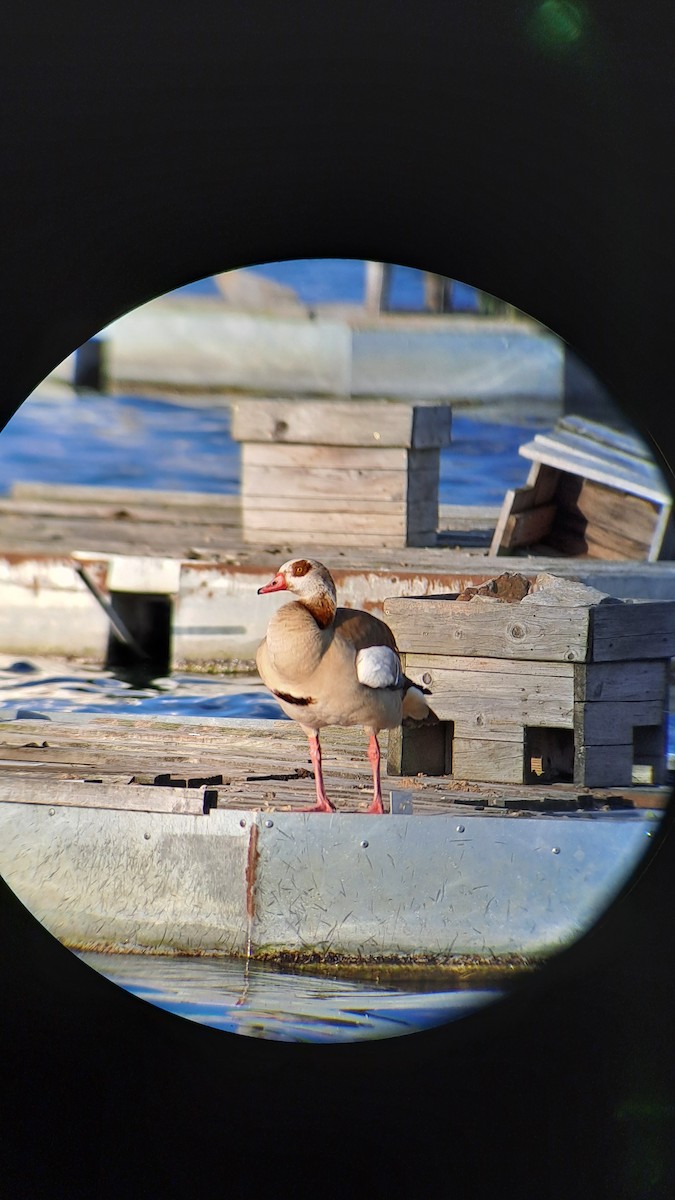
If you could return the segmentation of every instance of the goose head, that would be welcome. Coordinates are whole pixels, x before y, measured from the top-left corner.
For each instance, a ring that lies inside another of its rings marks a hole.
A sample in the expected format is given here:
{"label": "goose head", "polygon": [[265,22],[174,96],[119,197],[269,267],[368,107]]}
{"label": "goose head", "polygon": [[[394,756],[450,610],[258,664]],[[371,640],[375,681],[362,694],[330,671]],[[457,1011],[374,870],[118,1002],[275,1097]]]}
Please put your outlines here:
{"label": "goose head", "polygon": [[322,563],[312,559],[298,558],[285,562],[270,582],[258,589],[258,594],[288,591],[311,612],[320,627],[326,628],[333,619],[336,607],[336,588],[330,572]]}

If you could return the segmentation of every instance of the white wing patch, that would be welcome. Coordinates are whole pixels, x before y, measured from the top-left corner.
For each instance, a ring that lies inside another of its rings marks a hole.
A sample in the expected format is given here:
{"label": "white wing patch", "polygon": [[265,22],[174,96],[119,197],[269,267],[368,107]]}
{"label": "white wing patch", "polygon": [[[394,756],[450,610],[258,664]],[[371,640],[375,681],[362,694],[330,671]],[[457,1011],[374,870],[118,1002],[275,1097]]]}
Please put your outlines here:
{"label": "white wing patch", "polygon": [[393,688],[401,686],[403,677],[398,656],[391,648],[384,646],[362,648],[356,655],[356,671],[359,682],[364,685],[375,689],[380,688]]}

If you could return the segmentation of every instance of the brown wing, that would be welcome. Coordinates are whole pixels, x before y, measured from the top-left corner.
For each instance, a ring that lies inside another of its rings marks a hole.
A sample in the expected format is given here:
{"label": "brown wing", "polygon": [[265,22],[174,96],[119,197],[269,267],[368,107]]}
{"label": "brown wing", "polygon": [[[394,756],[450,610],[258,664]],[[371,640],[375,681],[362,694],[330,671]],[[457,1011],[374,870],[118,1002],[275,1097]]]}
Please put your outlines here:
{"label": "brown wing", "polygon": [[335,613],[334,624],[335,631],[346,637],[353,643],[356,652],[367,647],[382,645],[389,647],[398,653],[394,635],[388,626],[378,618],[361,610],[353,610],[342,608],[338,608]]}

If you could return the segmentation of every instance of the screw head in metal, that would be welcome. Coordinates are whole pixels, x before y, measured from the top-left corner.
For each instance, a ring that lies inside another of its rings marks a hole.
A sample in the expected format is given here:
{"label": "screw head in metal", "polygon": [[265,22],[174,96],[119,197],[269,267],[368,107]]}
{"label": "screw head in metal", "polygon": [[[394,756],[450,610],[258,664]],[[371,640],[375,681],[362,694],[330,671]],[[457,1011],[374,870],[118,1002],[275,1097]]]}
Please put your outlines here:
{"label": "screw head in metal", "polygon": [[239,823],[242,828],[244,828],[246,825],[246,820],[243,818],[241,818]]}
{"label": "screw head in metal", "polygon": [[456,828],[456,832],[461,833],[465,832],[465,826],[459,824]]}
{"label": "screw head in metal", "polygon": [[362,840],[360,844],[363,849],[368,848],[369,844],[369,843],[366,839]]}
{"label": "screw head in metal", "polygon": [[144,839],[149,841],[151,836],[149,832],[145,832],[144,835]]}
{"label": "screw head in metal", "polygon": [[551,852],[556,855],[560,853],[560,847],[552,847]]}
{"label": "screw head in metal", "polygon": [[268,828],[272,828],[274,823],[271,819],[267,819],[266,821],[265,819],[265,826]]}
{"label": "screw head in metal", "polygon": [[426,685],[430,684],[432,680],[432,676],[429,672],[425,672],[422,676],[422,682]]}
{"label": "screw head in metal", "polygon": [[49,811],[49,815],[51,816],[55,815],[55,810],[54,808],[50,808]]}

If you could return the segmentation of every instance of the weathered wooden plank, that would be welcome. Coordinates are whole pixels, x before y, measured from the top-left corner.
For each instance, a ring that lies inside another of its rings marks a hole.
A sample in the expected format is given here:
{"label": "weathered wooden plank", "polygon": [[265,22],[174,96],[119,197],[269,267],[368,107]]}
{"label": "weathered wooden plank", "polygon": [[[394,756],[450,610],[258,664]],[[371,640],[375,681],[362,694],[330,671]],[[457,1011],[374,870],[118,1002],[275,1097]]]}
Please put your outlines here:
{"label": "weathered wooden plank", "polygon": [[518,513],[511,513],[506,522],[501,542],[501,549],[510,550],[537,542],[544,541],[552,526],[556,511],[556,505],[552,503],[545,505],[540,505]]}
{"label": "weathered wooden plank", "polygon": [[587,701],[658,701],[665,706],[667,698],[668,678],[668,660],[652,660],[654,661],[614,662],[574,664],[574,702],[583,703]]}
{"label": "weathered wooden plank", "polygon": [[615,605],[599,605],[591,610],[590,659],[595,662],[616,660],[653,659],[663,659],[675,656],[675,601],[654,602],[646,601],[638,601]]}
{"label": "weathered wooden plank", "polygon": [[460,505],[439,503],[439,528],[453,532],[468,531],[488,531],[494,529],[500,512],[500,507],[495,505]]}
{"label": "weathered wooden plank", "polygon": [[675,556],[675,516],[672,505],[663,505],[658,515],[648,553],[648,561],[655,562],[662,558],[671,559]]}
{"label": "weathered wooden plank", "polygon": [[558,661],[585,661],[588,641],[589,610],[579,607],[554,608],[538,603],[516,605],[487,600],[463,602],[441,597],[396,597],[384,600],[384,611],[401,651],[422,653]]}
{"label": "weathered wooden plank", "polygon": [[525,504],[525,507],[549,503],[556,494],[561,473],[558,469],[539,462],[532,462],[526,482],[526,488],[531,491],[531,505]]}
{"label": "weathered wooden plank", "polygon": [[40,482],[18,481],[10,488],[10,497],[18,501],[52,501],[77,506],[90,503],[106,505],[147,505],[174,508],[206,508],[227,510],[238,506],[239,500],[236,495],[182,491],[89,485],[52,484]]}
{"label": "weathered wooden plank", "polygon": [[303,510],[280,508],[273,508],[246,510],[243,519],[243,528],[246,535],[251,531],[263,531],[306,536],[317,538],[326,534],[335,533],[356,536],[364,532],[380,535],[397,534],[404,537],[408,526],[408,517],[405,504],[398,504],[398,512],[393,506],[398,502],[393,502],[389,512],[372,513],[363,507],[344,512],[337,510],[315,510],[311,502]]}
{"label": "weathered wooden plank", "polygon": [[523,487],[507,490],[495,528],[490,549],[491,556],[509,553],[504,543],[504,535],[511,516],[526,512],[539,505],[549,504],[555,497],[560,476],[560,471],[539,462],[533,462],[529,471],[527,481]]}
{"label": "weathered wooden plank", "polygon": [[[371,548],[379,550],[398,547],[402,549],[411,546],[434,546],[437,534],[435,528],[428,530],[414,530],[398,535],[394,534],[361,532],[357,534],[336,531],[326,532],[306,532],[302,534],[302,543],[307,546],[328,548],[335,547],[357,547],[365,549]],[[251,545],[269,546],[272,538],[287,543],[291,540],[289,533],[252,529],[244,526],[245,541]],[[301,535],[293,534],[293,538]]]}
{"label": "weathered wooden plank", "polygon": [[199,814],[204,812],[204,790],[200,788],[181,788],[127,785],[102,783],[90,784],[82,782],[52,781],[42,789],[30,781],[0,780],[0,801],[49,805],[121,809],[137,811]]}
{"label": "weathered wooden plank", "polygon": [[[209,507],[157,507],[129,502],[122,505],[110,504],[81,503],[74,514],[73,504],[67,502],[47,500],[0,500],[0,515],[33,518],[43,517],[56,522],[61,518],[83,522],[125,522],[147,525],[161,525],[165,528],[183,527],[187,521],[194,526],[212,525],[221,520],[220,511]],[[222,519],[234,524],[239,515],[239,501],[237,497],[237,505],[228,505],[222,509]]]}
{"label": "weathered wooden plank", "polygon": [[301,471],[288,468],[277,468],[251,467],[244,465],[242,469],[241,494],[245,511],[249,495],[267,496],[281,501],[285,498],[313,497],[314,495],[339,497],[347,493],[353,498],[398,501],[406,502],[408,490],[408,480],[406,472],[356,469],[309,469]]}
{"label": "weathered wooden plank", "polygon": [[452,743],[452,773],[455,778],[484,782],[499,781],[509,783],[524,783],[524,743],[522,737],[519,741],[507,742],[489,739],[469,739],[454,737]]}
{"label": "weathered wooden plank", "polygon": [[546,545],[541,547],[542,552],[550,548],[559,550],[571,557],[586,557],[606,561],[646,561],[648,553],[648,544],[634,540],[621,533],[604,530],[598,526],[588,526],[582,531],[576,529],[565,519],[556,519],[548,536]]}
{"label": "weathered wooden plank", "polygon": [[[415,668],[407,655],[405,671],[416,684],[429,687],[431,693],[429,700],[433,710],[440,719],[458,721],[463,728],[480,737],[492,730],[505,731],[516,725],[571,727],[573,718],[573,677],[570,663],[568,674],[528,674],[526,666],[521,663],[521,672],[485,668],[485,659],[482,669],[445,669],[436,667]],[[498,658],[491,662],[499,665]]]}
{"label": "weathered wooden plank", "polygon": [[633,740],[633,729],[637,726],[661,726],[663,721],[663,709],[660,700],[649,701],[611,701],[578,703],[575,707],[574,716],[575,740],[577,745],[621,745]]}
{"label": "weathered wooden plank", "polygon": [[241,462],[247,466],[293,468],[302,470],[309,469],[372,469],[404,471],[422,464],[424,452],[403,447],[382,447],[378,446],[354,447],[339,445],[323,445],[283,443],[243,442],[240,448]]}
{"label": "weathered wooden plank", "polygon": [[630,786],[632,782],[633,754],[633,746],[632,742],[621,745],[585,745],[577,746],[575,757],[574,782],[577,786],[593,787],[615,787]]}
{"label": "weathered wooden plank", "polygon": [[633,540],[648,546],[662,505],[653,501],[618,488],[614,488],[589,480],[563,473],[557,491],[557,499],[560,506],[581,517],[591,526],[600,526],[608,531],[623,532]]}
{"label": "weathered wooden plank", "polygon": [[450,445],[451,408],[444,405],[409,405],[402,402],[383,400],[368,401],[296,400],[237,400],[232,405],[232,437],[239,442],[281,442],[347,446],[440,447]]}
{"label": "weathered wooden plank", "polygon": [[525,675],[538,683],[542,681],[553,690],[558,684],[565,689],[574,676],[575,666],[571,663],[559,661],[529,660],[525,663],[521,660],[513,660],[471,655],[434,654],[432,658],[423,653],[405,652],[404,663],[407,674],[413,670],[421,672],[422,681],[427,685],[433,685],[436,671],[454,672],[457,678],[469,671],[473,671],[485,678],[485,687],[492,687],[493,676],[515,677],[513,687],[517,686],[517,681]]}
{"label": "weathered wooden plank", "polygon": [[422,501],[411,503],[404,500],[363,500],[344,494],[340,496],[315,496],[310,499],[306,497],[285,497],[276,504],[270,495],[260,496],[246,496],[246,515],[259,511],[280,511],[285,515],[295,513],[323,513],[348,515],[354,513],[378,515],[407,514],[418,512],[424,512],[428,505]]}

